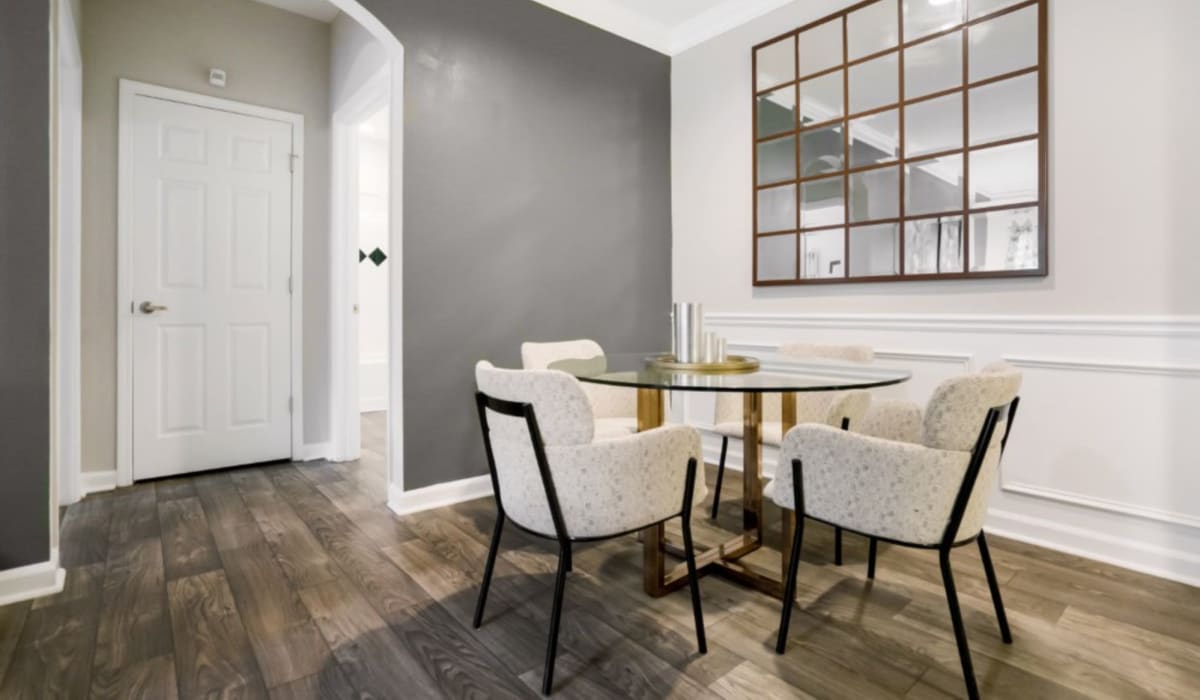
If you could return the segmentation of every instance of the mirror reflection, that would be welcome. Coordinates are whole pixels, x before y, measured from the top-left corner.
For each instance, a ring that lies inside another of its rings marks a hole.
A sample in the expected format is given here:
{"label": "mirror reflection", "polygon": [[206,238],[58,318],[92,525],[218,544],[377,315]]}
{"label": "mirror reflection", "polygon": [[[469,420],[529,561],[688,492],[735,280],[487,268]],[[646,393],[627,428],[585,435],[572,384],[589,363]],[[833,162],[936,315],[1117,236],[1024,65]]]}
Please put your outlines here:
{"label": "mirror reflection", "polygon": [[757,118],[756,133],[758,137],[768,136],[796,129],[795,112],[795,86],[789,86],[757,97]]}
{"label": "mirror reflection", "polygon": [[1038,200],[1038,141],[1031,140],[1008,145],[972,151],[969,156],[970,201],[972,206],[982,207],[1031,202]]}
{"label": "mirror reflection", "polygon": [[758,49],[755,53],[756,73],[756,89],[761,90],[795,80],[795,37],[789,37]]}
{"label": "mirror reflection", "polygon": [[758,232],[762,233],[794,229],[796,222],[795,196],[796,192],[796,185],[789,185],[762,189],[758,191]]}
{"label": "mirror reflection", "polygon": [[845,217],[844,194],[844,177],[834,177],[808,181],[801,183],[801,218],[800,223],[802,228],[811,228],[844,224]]}
{"label": "mirror reflection", "polygon": [[904,0],[904,41],[911,41],[932,33],[958,25],[963,21],[963,9],[961,0]]}
{"label": "mirror reflection", "polygon": [[1038,129],[1038,76],[1033,73],[989,84],[970,90],[969,105],[969,131],[971,144],[976,145],[1036,133]]}
{"label": "mirror reflection", "polygon": [[906,165],[906,182],[905,186],[906,214],[917,215],[958,210],[963,209],[963,171],[963,158],[961,154],[915,162]]}
{"label": "mirror reflection", "polygon": [[809,177],[843,170],[843,126],[838,125],[801,132],[801,177]]}
{"label": "mirror reflection", "polygon": [[850,137],[850,166],[855,167],[885,162],[899,157],[899,115],[898,110],[893,109],[849,121]]}
{"label": "mirror reflection", "polygon": [[897,53],[892,53],[851,67],[849,71],[849,111],[854,114],[898,102],[899,76],[899,61]]}
{"label": "mirror reflection", "polygon": [[963,109],[961,92],[905,106],[905,149],[907,158],[961,148],[963,135]]}
{"label": "mirror reflection", "polygon": [[762,281],[796,279],[796,238],[795,234],[758,237],[757,242],[757,279]]}
{"label": "mirror reflection", "polygon": [[962,216],[950,216],[931,219],[905,222],[905,274],[930,274],[962,271]]}
{"label": "mirror reflection", "polygon": [[846,273],[844,265],[844,229],[835,229],[801,234],[801,245],[802,277],[810,279],[844,277]]}
{"label": "mirror reflection", "polygon": [[850,61],[898,46],[899,35],[898,28],[899,24],[896,0],[881,0],[847,14],[847,39],[848,57]]}
{"label": "mirror reflection", "polygon": [[795,160],[796,156],[795,143],[795,137],[790,136],[763,142],[757,144],[757,184],[770,184],[795,179],[796,175]]}
{"label": "mirror reflection", "polygon": [[899,167],[886,167],[854,173],[850,177],[849,189],[850,193],[850,222],[858,222],[899,217]]}
{"label": "mirror reflection", "polygon": [[938,37],[906,49],[904,57],[905,98],[910,99],[961,86],[963,77],[962,66],[962,32],[955,32]]}
{"label": "mirror reflection", "polygon": [[892,275],[899,274],[899,247],[898,240],[899,224],[887,224],[853,227],[849,228],[850,253],[849,257],[850,263],[849,274],[853,277]]}
{"label": "mirror reflection", "polygon": [[798,57],[801,77],[843,64],[842,29],[842,22],[839,17],[800,33],[798,37]]}
{"label": "mirror reflection", "polygon": [[801,125],[828,121],[843,116],[843,72],[839,70],[818,77],[802,81],[799,85],[800,103],[801,107],[800,116]]}
{"label": "mirror reflection", "polygon": [[970,270],[975,271],[1026,270],[1039,268],[1038,207],[975,213],[971,220]]}
{"label": "mirror reflection", "polygon": [[975,19],[1016,4],[1024,0],[967,0],[968,7],[967,12],[968,19]]}
{"label": "mirror reflection", "polygon": [[1038,25],[1037,4],[997,17],[969,27],[968,71],[971,82],[1034,66],[1038,63]]}

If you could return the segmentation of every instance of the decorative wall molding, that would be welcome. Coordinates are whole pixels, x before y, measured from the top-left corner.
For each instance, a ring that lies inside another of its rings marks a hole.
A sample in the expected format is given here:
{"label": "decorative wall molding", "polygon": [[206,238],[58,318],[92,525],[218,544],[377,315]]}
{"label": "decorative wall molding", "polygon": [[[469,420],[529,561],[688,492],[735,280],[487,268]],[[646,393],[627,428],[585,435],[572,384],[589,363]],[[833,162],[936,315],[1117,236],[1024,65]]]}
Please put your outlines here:
{"label": "decorative wall molding", "polygon": [[799,329],[806,328],[938,332],[985,332],[989,333],[1200,338],[1200,316],[1188,315],[1158,316],[1109,316],[1073,315],[1043,316],[934,314],[847,314],[710,312],[705,314],[706,325],[726,327],[785,328]]}
{"label": "decorative wall molding", "polygon": [[1000,487],[1002,491],[1045,499],[1082,507],[1192,528],[1200,529],[1200,518],[1191,515],[1088,496],[1072,492],[1004,480],[1002,472]]}
{"label": "decorative wall molding", "polygon": [[1200,366],[1138,363],[1128,362],[1100,362],[1084,360],[1022,357],[1004,357],[1007,361],[1016,366],[1026,368],[1056,370],[1165,376],[1169,377],[1200,378]]}
{"label": "decorative wall molding", "polygon": [[97,471],[86,471],[81,473],[80,484],[82,493],[82,497],[95,493],[113,490],[117,485],[117,471],[115,470]]}
{"label": "decorative wall molding", "polygon": [[401,516],[485,497],[493,495],[493,488],[490,475],[483,475],[406,491],[399,488],[393,483],[389,485],[388,507],[395,513]]}
{"label": "decorative wall molding", "polygon": [[21,567],[0,571],[0,606],[61,592],[65,581],[65,572],[58,564],[58,552],[54,549],[49,560]]}

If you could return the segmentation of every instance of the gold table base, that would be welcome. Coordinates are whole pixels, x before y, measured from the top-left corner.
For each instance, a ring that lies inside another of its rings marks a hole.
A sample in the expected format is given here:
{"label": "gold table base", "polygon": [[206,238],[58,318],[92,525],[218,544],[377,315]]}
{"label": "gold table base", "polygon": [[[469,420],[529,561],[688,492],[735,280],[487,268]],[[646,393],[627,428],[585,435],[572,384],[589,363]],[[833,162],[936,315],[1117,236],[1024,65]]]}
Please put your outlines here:
{"label": "gold table base", "polygon": [[[739,560],[764,546],[764,511],[762,478],[762,393],[744,393],[743,414],[743,531],[724,543],[696,553],[697,575],[715,573],[781,599],[795,525],[794,511],[783,510],[780,568],[776,571]],[[683,544],[667,538],[663,523],[643,530],[643,582],[645,592],[656,598],[687,585],[687,565],[680,563],[667,570],[666,554],[683,557]],[[644,431],[660,426],[665,422],[664,390],[639,388],[637,392],[638,412],[638,431]],[[796,423],[796,401],[794,392],[782,392],[782,434],[786,434]]]}

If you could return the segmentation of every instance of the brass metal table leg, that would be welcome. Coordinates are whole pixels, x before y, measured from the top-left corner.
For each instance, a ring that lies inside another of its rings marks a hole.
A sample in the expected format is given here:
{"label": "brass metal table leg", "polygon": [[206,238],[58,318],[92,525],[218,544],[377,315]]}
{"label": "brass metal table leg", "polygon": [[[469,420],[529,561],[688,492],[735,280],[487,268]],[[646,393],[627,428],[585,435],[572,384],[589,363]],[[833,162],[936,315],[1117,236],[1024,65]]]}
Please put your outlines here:
{"label": "brass metal table leg", "polygon": [[[659,597],[669,592],[665,584],[665,529],[662,523],[645,529],[642,536],[643,552],[643,577],[644,591],[651,596]],[[637,428],[639,432],[649,430],[663,425],[665,418],[663,390],[640,388],[637,391]]]}
{"label": "brass metal table leg", "polygon": [[757,542],[763,542],[762,457],[762,393],[746,392],[743,401],[743,526],[745,531],[752,531]]}
{"label": "brass metal table leg", "polygon": [[[792,510],[781,509],[782,515],[781,532],[782,536],[781,547],[781,577],[785,580],[789,569],[791,549],[796,527],[796,512]],[[786,436],[789,431],[795,426],[797,419],[796,392],[786,392],[781,395],[782,406],[781,417],[781,438]],[[785,468],[781,458],[776,466],[776,479],[780,470]]]}

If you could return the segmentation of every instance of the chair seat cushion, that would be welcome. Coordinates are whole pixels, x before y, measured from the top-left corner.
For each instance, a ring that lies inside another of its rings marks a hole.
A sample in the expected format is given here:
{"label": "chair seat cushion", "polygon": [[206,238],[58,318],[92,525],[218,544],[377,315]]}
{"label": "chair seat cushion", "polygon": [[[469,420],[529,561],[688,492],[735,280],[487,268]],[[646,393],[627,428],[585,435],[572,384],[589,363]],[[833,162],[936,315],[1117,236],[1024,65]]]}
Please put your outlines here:
{"label": "chair seat cushion", "polygon": [[[781,445],[782,441],[782,425],[776,421],[762,424],[762,440],[764,444],[775,446]],[[743,438],[743,425],[739,422],[727,422],[725,423],[720,423],[714,426],[714,431],[722,435],[739,439]]]}
{"label": "chair seat cushion", "polygon": [[594,441],[610,440],[627,436],[637,432],[637,419],[630,417],[622,417],[620,418],[601,418],[595,419]]}

